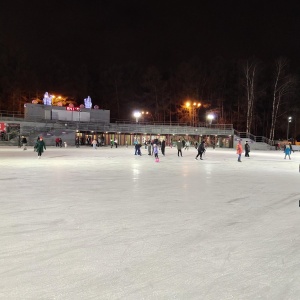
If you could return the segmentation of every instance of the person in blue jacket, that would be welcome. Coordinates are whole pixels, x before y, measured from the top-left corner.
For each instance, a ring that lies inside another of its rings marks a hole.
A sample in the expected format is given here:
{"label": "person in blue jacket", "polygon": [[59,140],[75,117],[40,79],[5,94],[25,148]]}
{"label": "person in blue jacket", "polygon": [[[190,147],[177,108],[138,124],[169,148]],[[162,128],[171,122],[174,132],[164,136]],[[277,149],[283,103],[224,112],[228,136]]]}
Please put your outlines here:
{"label": "person in blue jacket", "polygon": [[284,151],[285,155],[284,159],[286,159],[286,156],[288,156],[290,160],[292,158],[290,156],[291,152],[291,148],[289,144],[286,144],[284,147]]}

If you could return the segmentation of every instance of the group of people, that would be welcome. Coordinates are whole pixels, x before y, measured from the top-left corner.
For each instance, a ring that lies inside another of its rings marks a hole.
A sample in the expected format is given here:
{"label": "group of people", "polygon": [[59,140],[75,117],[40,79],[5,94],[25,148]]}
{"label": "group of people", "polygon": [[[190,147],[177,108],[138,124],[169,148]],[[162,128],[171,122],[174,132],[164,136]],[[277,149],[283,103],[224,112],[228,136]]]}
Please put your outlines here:
{"label": "group of people", "polygon": [[[145,142],[145,146],[148,150],[148,155],[152,155],[154,154],[156,161],[160,161],[158,155],[160,149],[163,156],[165,156],[165,148],[166,144],[164,139],[162,142],[156,141],[149,141]],[[36,142],[34,146],[34,151],[38,152],[38,158],[41,158],[43,151],[46,150],[46,146],[43,137],[38,137]],[[203,159],[203,155],[206,151],[205,146],[205,141],[203,140],[198,146],[196,143],[196,148],[198,152],[195,158],[197,160],[199,156],[201,161]],[[284,145],[284,154],[285,152],[284,160],[287,156],[291,159],[290,155],[293,150],[291,142]],[[242,162],[241,158],[243,151],[243,147],[241,141],[238,141],[236,148],[237,153],[238,157],[238,162]],[[186,145],[179,139],[176,144],[177,146],[177,155],[182,157],[182,150]],[[141,144],[137,141],[134,142],[135,150],[135,155],[141,155]],[[250,157],[249,152],[250,154],[250,146],[247,140],[245,143],[245,157]],[[27,150],[27,140],[25,136],[22,136],[21,141],[23,150]],[[62,142],[60,138],[56,138],[56,147],[61,146]],[[114,144],[117,149],[118,144],[117,140],[111,140],[111,149]],[[98,142],[94,139],[92,143],[93,148],[96,149]],[[79,146],[79,137],[76,144]]]}
{"label": "group of people", "polygon": [[62,139],[57,137],[55,141],[56,145],[56,147],[60,147],[61,149],[62,145]]}
{"label": "group of people", "polygon": [[[242,162],[241,160],[241,156],[243,152],[243,149],[241,141],[239,141],[236,147],[237,152],[238,156],[238,162]],[[249,141],[246,141],[245,146],[245,157],[250,157],[249,152],[250,154],[250,146],[248,142]]]}
{"label": "group of people", "polygon": [[[288,156],[291,161],[291,157],[290,156],[292,151],[294,152],[293,148],[291,143],[288,143],[284,145],[284,155],[285,153],[284,160]],[[239,141],[236,148],[238,156],[238,162],[241,162],[241,156],[243,152],[243,149],[241,141]],[[249,156],[250,150],[250,146],[248,142],[249,141],[246,141],[245,146],[245,157],[251,157]]]}
{"label": "group of people", "polygon": [[[44,150],[46,150],[46,145],[44,141],[42,136],[40,137],[38,137],[34,146],[34,151],[38,153],[38,158],[40,159]],[[27,150],[27,138],[24,136],[21,137],[21,142],[23,150]]]}
{"label": "group of people", "polygon": [[116,149],[118,146],[118,141],[116,138],[115,140],[111,139],[110,142],[111,147],[112,149],[114,145]]}
{"label": "group of people", "polygon": [[[158,154],[160,149],[163,156],[165,156],[165,150],[166,144],[165,140],[161,141],[156,140],[151,141],[146,141],[145,144],[145,148],[148,149],[148,155],[154,155],[157,162],[159,159]],[[178,157],[182,157],[183,156],[182,149],[184,149],[188,150],[190,145],[190,143],[183,140],[179,139],[176,143]],[[199,155],[201,160],[203,159],[202,156],[205,151],[205,141],[202,141],[199,145],[199,147],[197,143],[195,147],[197,149],[198,153],[195,159],[198,159]],[[135,155],[141,155],[140,149],[141,147],[141,143],[140,145],[137,141],[133,144],[135,144]]]}

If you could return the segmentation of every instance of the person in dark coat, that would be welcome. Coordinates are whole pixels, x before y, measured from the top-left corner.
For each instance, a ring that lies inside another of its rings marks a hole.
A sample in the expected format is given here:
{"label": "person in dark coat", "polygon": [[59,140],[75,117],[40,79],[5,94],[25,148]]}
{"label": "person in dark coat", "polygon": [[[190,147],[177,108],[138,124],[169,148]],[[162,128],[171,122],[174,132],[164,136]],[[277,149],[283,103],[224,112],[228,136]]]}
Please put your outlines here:
{"label": "person in dark coat", "polygon": [[177,145],[178,157],[181,156],[182,158],[182,149],[183,145],[181,140],[180,139],[177,141]]}
{"label": "person in dark coat", "polygon": [[38,154],[38,158],[40,159],[42,154],[45,149],[46,151],[46,147],[45,142],[44,142],[42,137],[41,136],[37,142],[35,147]]}
{"label": "person in dark coat", "polygon": [[136,143],[135,148],[135,155],[137,155],[141,156],[142,154],[141,153],[141,149],[142,145],[140,143]]}
{"label": "person in dark coat", "polygon": [[25,136],[22,136],[21,142],[23,147],[23,150],[27,150],[27,140]]}
{"label": "person in dark coat", "polygon": [[161,151],[163,156],[165,156],[165,140],[163,140],[161,144]]}
{"label": "person in dark coat", "polygon": [[246,141],[245,146],[245,157],[249,157],[250,148],[250,144],[249,146],[248,141]]}
{"label": "person in dark coat", "polygon": [[202,141],[199,145],[197,151],[198,149],[198,153],[196,157],[195,158],[197,161],[198,157],[199,156],[200,156],[200,160],[204,160],[202,158],[203,153],[206,151],[205,148],[205,141]]}

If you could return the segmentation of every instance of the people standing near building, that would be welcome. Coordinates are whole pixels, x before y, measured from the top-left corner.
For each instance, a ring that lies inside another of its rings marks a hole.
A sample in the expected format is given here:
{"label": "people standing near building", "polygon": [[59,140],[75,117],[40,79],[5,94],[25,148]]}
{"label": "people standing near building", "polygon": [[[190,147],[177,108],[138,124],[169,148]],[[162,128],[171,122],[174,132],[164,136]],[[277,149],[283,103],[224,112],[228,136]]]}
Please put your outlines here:
{"label": "people standing near building", "polygon": [[113,148],[114,142],[112,138],[110,141],[111,148]]}
{"label": "people standing near building", "polygon": [[25,136],[22,136],[21,142],[23,147],[23,150],[27,150],[27,140]]}
{"label": "people standing near building", "polygon": [[238,162],[241,162],[241,155],[243,151],[243,150],[242,146],[241,141],[239,141],[236,147],[237,152],[238,156]]}
{"label": "people standing near building", "polygon": [[205,146],[205,141],[202,141],[199,145],[197,149],[198,153],[196,157],[195,158],[197,161],[198,157],[199,156],[200,156],[200,160],[203,160],[202,156],[205,151],[206,151]]}
{"label": "people standing near building", "polygon": [[59,147],[60,140],[58,136],[55,140],[56,146],[57,147]]}
{"label": "people standing near building", "polygon": [[118,146],[118,139],[115,139],[114,142],[115,147],[117,148]]}
{"label": "people standing near building", "polygon": [[289,144],[286,144],[284,147],[284,150],[285,156],[284,158],[285,160],[287,155],[291,161],[290,153],[291,155],[291,148]]}
{"label": "people standing near building", "polygon": [[245,157],[249,157],[250,148],[250,144],[249,146],[248,141],[246,141],[245,146]]}
{"label": "people standing near building", "polygon": [[165,156],[165,149],[166,143],[164,139],[161,144],[161,151],[163,156]]}
{"label": "people standing near building", "polygon": [[45,149],[46,151],[46,147],[45,142],[44,142],[42,137],[41,136],[37,142],[35,147],[38,154],[38,158],[40,159],[42,154]]}
{"label": "people standing near building", "polygon": [[97,149],[97,141],[95,138],[92,142],[93,149],[97,150],[95,149]]}
{"label": "people standing near building", "polygon": [[179,139],[177,142],[178,157],[181,155],[182,158],[182,149],[183,145],[181,140]]}

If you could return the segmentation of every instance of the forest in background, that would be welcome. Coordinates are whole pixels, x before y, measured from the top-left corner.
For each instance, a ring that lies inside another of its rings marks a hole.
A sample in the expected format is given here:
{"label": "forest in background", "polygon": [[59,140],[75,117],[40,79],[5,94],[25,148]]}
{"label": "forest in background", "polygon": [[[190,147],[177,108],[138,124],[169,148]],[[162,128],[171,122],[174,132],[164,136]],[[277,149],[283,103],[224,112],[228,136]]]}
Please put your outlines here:
{"label": "forest in background", "polygon": [[216,116],[215,122],[221,124],[232,124],[236,130],[251,133],[255,135],[268,137],[272,140],[286,138],[288,117],[292,116],[292,122],[290,126],[290,137],[296,138],[300,133],[298,118],[300,117],[299,107],[300,101],[299,96],[298,75],[291,72],[290,65],[287,58],[280,58],[271,62],[264,62],[252,57],[247,60],[225,60],[221,57],[217,57],[209,61],[196,57],[175,65],[171,68],[166,68],[159,66],[141,66],[134,62],[109,66],[104,65],[68,65],[54,56],[45,61],[31,60],[19,53],[12,53],[0,45],[0,110],[23,112],[24,104],[36,100],[42,100],[45,92],[61,96],[68,103],[73,102],[79,106],[87,96],[91,97],[93,105],[98,105],[100,109],[107,109],[111,111],[111,122],[125,120],[134,121],[132,114],[134,110],[144,110],[150,112],[147,121],[152,122],[174,122],[189,123],[191,114],[185,106],[186,100],[201,102],[201,107],[194,112],[196,122],[206,122],[207,112],[213,112]]}

